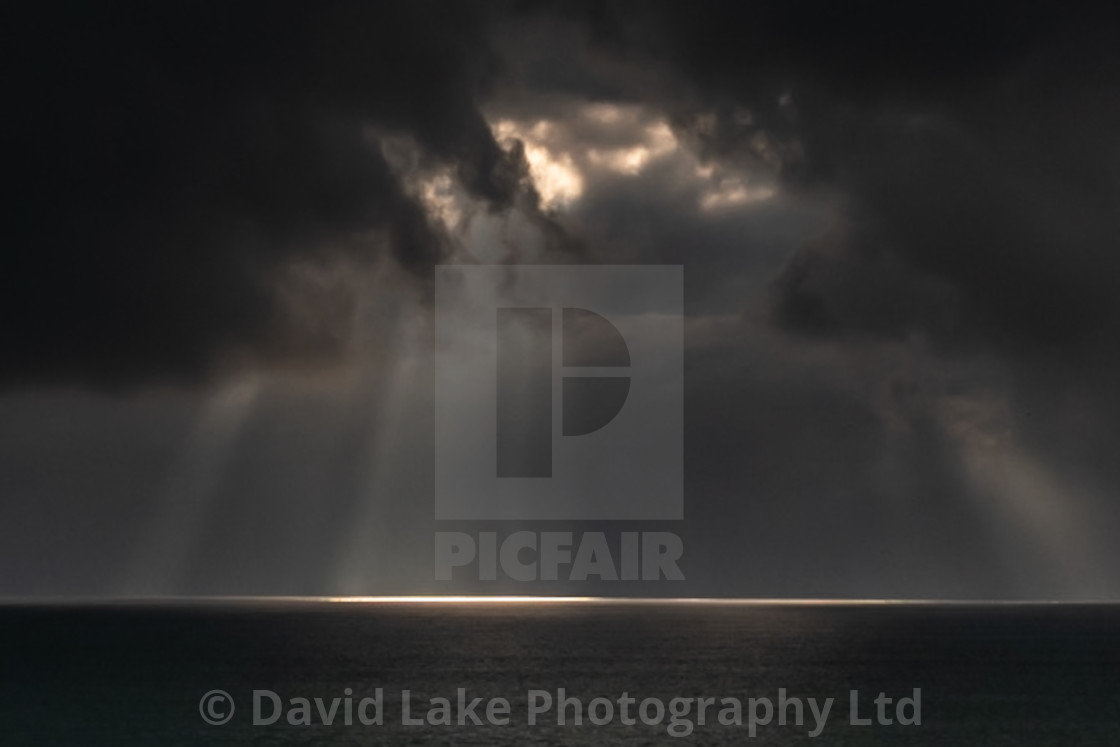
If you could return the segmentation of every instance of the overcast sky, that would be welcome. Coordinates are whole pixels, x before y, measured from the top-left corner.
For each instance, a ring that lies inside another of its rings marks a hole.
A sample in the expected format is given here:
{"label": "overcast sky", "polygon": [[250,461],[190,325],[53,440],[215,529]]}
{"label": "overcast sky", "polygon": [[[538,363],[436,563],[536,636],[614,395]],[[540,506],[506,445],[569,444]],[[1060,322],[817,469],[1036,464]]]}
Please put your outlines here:
{"label": "overcast sky", "polygon": [[[433,268],[444,263],[683,264],[685,281],[685,521],[632,526],[677,532],[685,541],[685,582],[659,589],[620,585],[621,593],[774,597],[1120,598],[1120,67],[1116,18],[1063,3],[1032,10],[1016,4],[800,3],[277,3],[237,9],[218,2],[43,8],[11,22],[14,83],[6,92],[8,211],[0,285],[0,595],[440,593],[431,565],[432,531],[456,527],[433,521]],[[499,585],[451,588],[451,592],[618,593],[611,584]],[[596,529],[578,522],[532,529]]]}

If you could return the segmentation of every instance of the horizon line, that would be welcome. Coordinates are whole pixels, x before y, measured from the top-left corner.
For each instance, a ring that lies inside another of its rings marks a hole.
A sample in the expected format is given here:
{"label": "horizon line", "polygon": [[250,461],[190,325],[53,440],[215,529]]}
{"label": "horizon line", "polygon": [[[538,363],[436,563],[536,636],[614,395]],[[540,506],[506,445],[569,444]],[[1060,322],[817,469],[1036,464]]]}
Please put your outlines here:
{"label": "horizon line", "polygon": [[684,597],[568,596],[562,595],[192,595],[152,595],[118,596],[75,595],[71,596],[0,596],[0,607],[33,606],[59,606],[215,604],[273,603],[304,604],[432,605],[447,604],[605,604],[769,606],[958,606],[971,605],[1000,606],[1102,605],[1120,604],[1120,599],[1052,599],[882,598]]}

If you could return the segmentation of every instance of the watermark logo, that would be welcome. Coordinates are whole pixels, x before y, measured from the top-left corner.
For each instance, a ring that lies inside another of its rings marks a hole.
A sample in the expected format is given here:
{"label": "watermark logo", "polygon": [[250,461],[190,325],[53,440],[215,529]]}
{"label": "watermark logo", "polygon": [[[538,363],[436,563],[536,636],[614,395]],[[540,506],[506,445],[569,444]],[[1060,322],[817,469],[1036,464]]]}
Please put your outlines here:
{"label": "watermark logo", "polygon": [[674,520],[683,518],[683,273],[678,266],[562,266],[441,266],[436,269],[435,472],[436,520]]}
{"label": "watermark logo", "polygon": [[235,707],[232,697],[224,690],[216,689],[209,691],[203,695],[199,703],[199,713],[204,722],[213,726],[220,726],[226,724],[232,719],[235,712]]}
{"label": "watermark logo", "polygon": [[[686,737],[710,728],[742,728],[741,738],[773,740],[761,730],[771,727],[792,727],[811,739],[820,736],[833,723],[851,728],[888,727],[898,732],[899,728],[922,726],[922,688],[917,688],[897,699],[880,690],[871,709],[861,702],[860,690],[848,690],[848,720],[839,715],[842,700],[834,697],[805,697],[792,694],[783,686],[773,695],[678,696],[667,699],[624,692],[593,695],[560,687],[553,690],[531,689],[512,697],[473,694],[466,687],[457,687],[453,694],[424,697],[405,689],[389,695],[383,687],[347,688],[332,697],[287,697],[267,688],[252,690],[251,726],[267,729],[373,726],[394,742],[409,732],[415,737],[449,728],[506,728],[520,735],[523,743],[535,728],[578,727],[661,727],[669,737]],[[203,696],[198,709],[205,723],[219,727],[231,721],[235,707],[227,692],[214,689]],[[220,693],[221,710],[214,711],[215,695]]]}

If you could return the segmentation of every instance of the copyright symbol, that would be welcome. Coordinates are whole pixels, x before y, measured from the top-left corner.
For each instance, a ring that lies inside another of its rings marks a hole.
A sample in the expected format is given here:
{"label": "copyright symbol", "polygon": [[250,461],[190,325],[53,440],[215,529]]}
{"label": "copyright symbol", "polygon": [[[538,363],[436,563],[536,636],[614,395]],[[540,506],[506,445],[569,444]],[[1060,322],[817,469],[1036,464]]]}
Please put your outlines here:
{"label": "copyright symbol", "polygon": [[224,690],[214,689],[203,695],[199,703],[199,713],[204,722],[213,726],[220,726],[229,722],[235,712],[235,707],[232,697]]}

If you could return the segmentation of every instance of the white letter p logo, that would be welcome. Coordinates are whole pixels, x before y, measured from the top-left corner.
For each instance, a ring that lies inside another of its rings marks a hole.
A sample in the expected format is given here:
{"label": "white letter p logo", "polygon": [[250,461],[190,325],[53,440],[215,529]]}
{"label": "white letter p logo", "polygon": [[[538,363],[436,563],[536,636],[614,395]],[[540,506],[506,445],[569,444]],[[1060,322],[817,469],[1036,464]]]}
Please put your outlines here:
{"label": "white letter p logo", "polygon": [[436,278],[436,519],[679,519],[683,516],[682,432],[682,276],[680,267],[652,266],[440,266]]}

